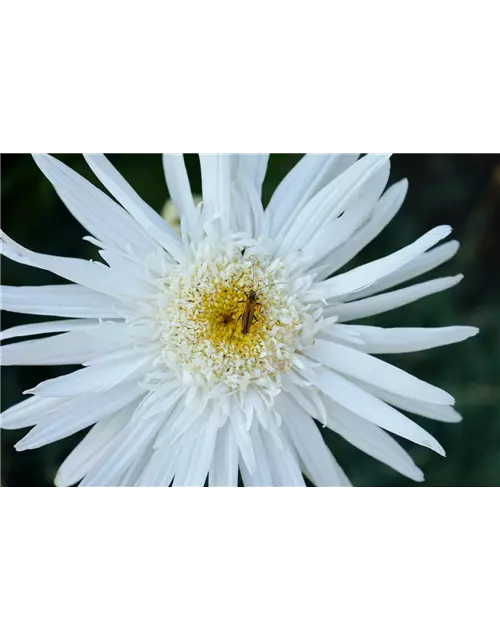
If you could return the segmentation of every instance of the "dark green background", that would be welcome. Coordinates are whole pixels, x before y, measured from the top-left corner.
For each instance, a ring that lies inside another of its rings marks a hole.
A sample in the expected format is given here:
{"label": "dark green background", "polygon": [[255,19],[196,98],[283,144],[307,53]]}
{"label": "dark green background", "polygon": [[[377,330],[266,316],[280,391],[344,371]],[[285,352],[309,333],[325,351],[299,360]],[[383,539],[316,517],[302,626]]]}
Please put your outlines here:
{"label": "dark green background", "polygon": [[[427,449],[402,441],[426,476],[425,486],[500,485],[500,155],[406,155],[396,154],[392,160],[391,183],[405,176],[410,180],[409,193],[400,213],[386,230],[356,258],[356,263],[381,256],[402,247],[433,226],[445,223],[453,225],[453,237],[462,243],[457,257],[422,279],[463,272],[466,276],[463,282],[451,290],[425,298],[406,307],[361,321],[382,326],[439,326],[463,324],[481,327],[480,335],[463,343],[417,353],[386,357],[388,361],[401,366],[411,373],[446,389],[456,397],[458,410],[464,415],[463,423],[448,425],[421,418],[417,421],[436,436],[448,452],[445,459]],[[81,239],[86,233],[67,211],[29,155],[4,155],[1,160],[2,228],[16,240],[34,251],[84,258],[95,257],[95,248]],[[28,430],[2,431],[1,461],[2,485],[51,486],[57,467],[86,431],[38,450],[16,453],[13,446]],[[324,436],[354,485],[415,485],[395,472],[353,448],[328,430],[324,430]],[[112,161],[149,204],[159,211],[167,198],[160,155],[109,155]],[[43,379],[70,372],[74,367],[6,367],[2,372],[2,410],[22,399],[22,390],[34,387]],[[33,285],[56,284],[64,281],[49,273],[20,265],[2,258],[2,283],[10,285]],[[272,155],[264,187],[265,203],[279,182],[301,155]],[[81,156],[60,154],[60,159],[96,184],[96,180]],[[195,156],[187,156],[187,163],[194,192],[201,192],[199,168]],[[32,321],[41,321],[40,317],[3,313],[2,328]]]}

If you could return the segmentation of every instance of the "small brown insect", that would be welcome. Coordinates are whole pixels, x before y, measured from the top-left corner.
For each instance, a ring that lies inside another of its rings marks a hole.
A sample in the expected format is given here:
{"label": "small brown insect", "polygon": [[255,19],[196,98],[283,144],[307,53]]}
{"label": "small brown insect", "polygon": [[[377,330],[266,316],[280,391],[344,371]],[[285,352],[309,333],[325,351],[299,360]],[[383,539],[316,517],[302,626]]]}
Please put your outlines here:
{"label": "small brown insect", "polygon": [[[262,306],[258,299],[257,294],[264,289],[280,284],[287,284],[283,282],[275,282],[255,290],[253,289],[248,292],[250,293],[243,292],[246,299],[238,302],[240,303],[244,303],[244,308],[242,313],[236,322],[235,328],[230,338],[234,335],[238,321],[241,321],[241,331],[244,335],[248,334],[251,326],[255,318],[255,313],[258,305],[260,307]],[[255,280],[254,264],[253,266],[252,273],[254,282]]]}
{"label": "small brown insect", "polygon": [[257,294],[264,289],[280,284],[287,284],[284,282],[276,282],[269,285],[266,285],[256,290],[250,290],[248,294],[244,292],[246,299],[238,302],[244,303],[244,309],[237,322],[241,319],[241,330],[242,334],[248,334],[251,326],[255,318],[255,314],[257,306],[262,307],[261,303],[258,301]]}
{"label": "small brown insect", "polygon": [[247,294],[245,293],[246,298],[244,307],[243,312],[241,316],[241,332],[244,334],[248,334],[251,325],[254,319],[256,309],[257,305],[260,305],[257,298],[257,291],[252,290]]}

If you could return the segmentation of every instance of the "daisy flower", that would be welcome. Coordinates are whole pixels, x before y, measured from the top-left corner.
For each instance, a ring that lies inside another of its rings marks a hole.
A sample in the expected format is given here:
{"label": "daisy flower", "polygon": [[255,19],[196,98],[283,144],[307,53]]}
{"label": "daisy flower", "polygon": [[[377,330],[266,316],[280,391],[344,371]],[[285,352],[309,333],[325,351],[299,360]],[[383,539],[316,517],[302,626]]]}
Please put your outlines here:
{"label": "daisy flower", "polygon": [[237,486],[240,478],[245,486],[304,486],[306,477],[316,486],[349,485],[349,481],[323,440],[322,430],[331,429],[359,449],[417,482],[424,476],[391,433],[445,455],[439,443],[406,413],[447,422],[459,422],[452,395],[385,362],[380,355],[421,350],[458,342],[478,333],[474,327],[386,328],[355,323],[454,286],[463,276],[443,277],[401,287],[402,283],[424,274],[452,257],[459,247],[455,240],[436,246],[452,232],[449,226],[437,226],[404,248],[360,267],[343,269],[389,223],[401,207],[407,191],[406,179],[386,189],[391,165],[387,155],[306,155],[283,180],[264,210],[260,197],[269,155],[201,155],[202,203],[195,205],[182,154],[166,154],[162,159],[169,193],[181,220],[179,233],[166,223],[133,189],[104,155],[86,155],[87,163],[113,199],[52,156],[36,154],[35,161],[72,214],[87,229],[101,259],[93,261],[35,253],[2,234],[2,253],[12,260],[59,275],[72,284],[32,287],[2,286],[2,302],[4,310],[66,318],[5,329],[1,339],[48,335],[3,345],[3,365],[84,365],[75,372],[44,381],[26,393],[31,396],[3,412],[3,429],[34,427],[15,445],[18,451],[40,447],[92,427],[59,468],[55,485],[132,486],[204,486]]}

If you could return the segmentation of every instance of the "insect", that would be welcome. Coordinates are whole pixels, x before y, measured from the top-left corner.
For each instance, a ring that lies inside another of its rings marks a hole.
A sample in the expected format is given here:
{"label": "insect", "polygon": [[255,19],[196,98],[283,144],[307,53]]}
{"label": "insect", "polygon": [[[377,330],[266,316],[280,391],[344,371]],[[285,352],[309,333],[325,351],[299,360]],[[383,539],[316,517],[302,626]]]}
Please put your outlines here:
{"label": "insect", "polygon": [[242,334],[248,334],[251,325],[254,319],[256,309],[257,305],[261,306],[258,301],[257,296],[258,291],[251,290],[247,295],[245,292],[246,299],[244,302],[245,306],[241,315],[241,330]]}
{"label": "insect", "polygon": [[[245,300],[237,301],[240,303],[244,303],[243,313],[237,319],[235,327],[231,335],[231,339],[236,330],[237,324],[241,319],[241,331],[244,335],[248,334],[253,321],[256,319],[255,315],[257,308],[262,306],[258,299],[257,294],[261,291],[269,287],[279,284],[287,284],[283,282],[275,282],[255,290],[251,289],[248,293],[244,292]],[[255,282],[255,267],[253,262],[252,264],[252,273],[253,279]]]}

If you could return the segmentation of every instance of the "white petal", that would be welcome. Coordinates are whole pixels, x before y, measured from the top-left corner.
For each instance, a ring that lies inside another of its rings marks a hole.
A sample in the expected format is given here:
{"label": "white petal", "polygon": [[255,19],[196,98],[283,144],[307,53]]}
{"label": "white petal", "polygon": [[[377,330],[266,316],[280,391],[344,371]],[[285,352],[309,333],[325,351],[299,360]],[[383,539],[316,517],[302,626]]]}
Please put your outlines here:
{"label": "white petal", "polygon": [[239,408],[233,407],[230,413],[230,423],[243,461],[250,474],[254,474],[256,467],[256,452],[254,446],[254,439],[247,427],[245,417]]}
{"label": "white petal", "polygon": [[372,457],[389,466],[407,477],[418,482],[423,481],[423,474],[413,461],[407,452],[388,434],[382,429],[370,422],[347,410],[339,404],[329,399],[325,399],[328,409],[329,418],[327,423],[328,427],[340,435],[351,444]]}
{"label": "white petal", "polygon": [[216,219],[220,221],[222,233],[228,232],[229,228],[231,212],[231,183],[234,177],[235,162],[235,158],[229,154],[200,154],[200,162],[202,178],[203,206],[203,214],[206,219],[213,221]]}
{"label": "white petal", "polygon": [[259,198],[261,197],[262,187],[266,172],[269,158],[269,154],[237,154],[237,170],[243,180],[253,185]]}
{"label": "white petal", "polygon": [[[239,229],[246,232],[253,237],[261,237],[264,219],[264,211],[261,199],[254,185],[250,183],[246,182],[241,187],[243,199],[247,201],[246,210],[242,208],[241,217],[246,218],[242,225],[241,220]],[[234,212],[236,208],[236,204],[233,196],[232,207],[233,220],[234,218]]]}
{"label": "white petal", "polygon": [[335,465],[329,450],[312,418],[288,396],[280,393],[279,400],[279,405],[284,417],[285,426],[293,444],[303,464],[306,475],[317,486],[340,486],[340,479]]}
{"label": "white petal", "polygon": [[316,371],[315,384],[323,393],[350,411],[370,421],[387,430],[433,450],[444,456],[444,451],[435,438],[414,422],[385,403],[335,372],[325,369]]}
{"label": "white petal", "polygon": [[348,216],[348,210],[357,206],[370,208],[375,203],[386,184],[389,176],[389,155],[369,154],[351,166],[313,197],[304,207],[297,211],[292,222],[277,234],[276,242],[279,246],[281,254],[286,255],[292,251],[304,248],[310,242],[315,240],[327,224],[344,212]]}
{"label": "white petal", "polygon": [[151,446],[147,446],[144,452],[130,465],[128,469],[117,482],[112,486],[125,487],[141,486],[140,479],[145,469],[149,463],[154,453],[154,451]]}
{"label": "white petal", "polygon": [[475,327],[463,326],[454,326],[435,328],[386,328],[358,325],[338,325],[332,325],[336,330],[344,328],[351,329],[356,332],[357,340],[351,344],[356,349],[366,353],[375,354],[408,353],[434,348],[463,341],[478,334],[479,329]]}
{"label": "white petal", "polygon": [[364,288],[408,263],[451,233],[451,227],[443,225],[430,231],[408,246],[386,257],[367,263],[348,272],[331,278],[321,283],[314,284],[306,298],[312,300],[320,300],[344,295]]}
{"label": "white petal", "polygon": [[74,258],[68,258],[36,253],[15,242],[2,231],[1,253],[10,259],[19,263],[49,271],[75,283],[99,292],[114,296],[139,296],[143,294],[143,288],[136,288],[136,281],[126,281],[122,278],[120,273],[100,263]]}
{"label": "white petal", "polygon": [[326,340],[317,339],[314,345],[305,351],[306,355],[338,372],[402,396],[437,404],[445,404],[450,405],[454,404],[454,399],[450,394],[405,372],[397,367],[350,347]]}
{"label": "white petal", "polygon": [[342,468],[338,463],[337,461],[331,452],[329,452],[332,459],[332,461],[336,468],[340,479],[340,485],[338,486],[345,487],[351,487],[353,486],[349,479]]}
{"label": "white petal", "polygon": [[463,279],[463,275],[460,274],[452,277],[439,278],[391,292],[352,302],[341,304],[336,304],[329,306],[325,315],[330,316],[338,316],[339,322],[345,322],[375,315],[406,305],[429,295],[443,291],[456,285]]}
{"label": "white petal", "polygon": [[21,440],[14,446],[18,451],[37,448],[64,438],[75,433],[112,414],[144,394],[143,390],[134,382],[129,382],[115,387],[105,392],[94,395],[89,394],[83,395],[64,404],[57,410],[51,413],[49,417],[40,422]]}
{"label": "white petal", "polygon": [[312,385],[300,388],[295,384],[287,388],[287,391],[305,412],[312,416],[317,416],[319,421],[324,422],[326,421],[326,411],[323,405],[320,392]]}
{"label": "white petal", "polygon": [[80,481],[101,458],[106,455],[110,444],[116,436],[129,421],[137,406],[137,401],[125,407],[111,416],[97,422],[63,462],[56,475],[54,482],[56,486],[71,486]]}
{"label": "white petal", "polygon": [[[152,284],[150,275],[145,267],[144,260],[140,261],[134,256],[127,255],[114,249],[99,250],[99,253],[105,262],[110,266],[113,273],[118,275],[121,282],[121,289],[125,298],[130,297],[145,297],[157,294],[157,288]],[[134,304],[135,300],[130,303]]]}
{"label": "white petal", "polygon": [[131,340],[125,332],[119,330],[112,322],[102,324],[90,329],[74,331],[56,336],[19,342],[19,343],[4,345],[1,352],[3,366],[32,365],[82,364],[98,356],[132,346]]}
{"label": "white petal", "polygon": [[15,429],[22,428],[34,425],[39,421],[46,418],[57,409],[67,402],[65,399],[53,398],[45,398],[31,397],[21,401],[5,410],[0,416],[1,420],[1,428],[6,429]]}
{"label": "white petal", "polygon": [[263,429],[262,432],[262,437],[270,467],[274,486],[291,487],[305,487],[304,479],[295,453],[292,449],[287,437],[283,437],[283,445],[281,449],[278,448],[275,441],[269,433]]}
{"label": "white petal", "polygon": [[238,487],[238,449],[235,437],[230,424],[226,424],[225,426],[219,429],[212,461],[209,474],[209,486],[228,487]]}
{"label": "white petal", "polygon": [[[139,481],[141,486],[169,486],[173,479],[177,466],[177,460],[186,443],[190,438],[190,433],[187,440],[182,437],[177,438],[174,442],[167,447],[157,447],[155,442],[154,452]],[[168,425],[175,421],[175,414],[179,415],[179,407],[184,407],[180,402],[173,409],[171,408],[164,412],[166,418],[163,430],[167,429]],[[161,438],[161,431],[156,438],[157,443]]]}
{"label": "white petal", "polygon": [[200,215],[195,206],[185,165],[183,154],[163,154],[163,164],[167,186],[171,199],[180,218],[186,221],[187,229],[190,237],[195,240],[200,239],[201,222]]}
{"label": "white petal", "polygon": [[123,318],[127,312],[122,305],[110,297],[78,285],[49,285],[45,286],[1,286],[1,305],[4,310],[29,314],[85,318]]}
{"label": "white petal", "polygon": [[225,419],[219,405],[215,404],[212,412],[207,422],[204,426],[201,432],[195,439],[193,448],[188,462],[177,470],[174,481],[173,486],[196,486],[200,487],[204,486],[212,460],[214,452],[218,428]]}
{"label": "white petal", "polygon": [[298,211],[304,207],[320,190],[344,171],[356,161],[359,154],[306,154],[288,174],[276,189],[266,209],[265,220],[267,227],[267,235],[275,239],[280,231],[286,232]]}
{"label": "white petal", "polygon": [[443,422],[452,423],[456,423],[461,421],[462,417],[452,406],[446,405],[429,403],[421,400],[404,397],[398,394],[387,391],[376,386],[365,382],[362,383],[358,381],[357,384],[363,389],[381,399],[385,402],[405,411]]}
{"label": "white petal", "polygon": [[[172,474],[172,486],[183,486],[178,483],[176,485],[176,478],[181,476],[186,473],[195,454],[197,443],[197,438],[203,436],[203,430],[200,428],[193,428],[180,439],[178,445],[178,452],[175,458]],[[170,464],[169,467],[169,479],[171,474],[170,469]]]}
{"label": "white petal", "polygon": [[392,274],[383,278],[379,281],[361,292],[349,296],[346,300],[356,299],[360,297],[367,297],[398,285],[411,279],[422,275],[439,266],[453,257],[457,253],[459,246],[458,241],[452,240],[426,252]]}
{"label": "white petal", "polygon": [[33,154],[34,159],[40,169],[50,181],[65,204],[76,219],[92,234],[107,245],[122,250],[128,249],[130,253],[144,257],[155,250],[155,243],[145,234],[140,226],[126,211],[105,194],[77,173],[55,158],[46,154]]}
{"label": "white petal", "polygon": [[240,459],[240,470],[244,486],[249,487],[266,487],[275,486],[271,472],[267,451],[263,443],[259,428],[256,426],[251,430],[252,450],[255,457],[255,465],[251,473],[242,455]]}
{"label": "white petal", "polygon": [[125,472],[138,458],[142,456],[145,450],[155,437],[165,418],[161,413],[145,420],[142,415],[148,403],[147,399],[145,403],[141,403],[132,417],[113,441],[107,455],[100,461],[87,473],[80,486],[108,486],[117,483]]}
{"label": "white petal", "polygon": [[383,195],[375,207],[369,221],[361,228],[332,254],[327,256],[323,261],[321,269],[318,269],[318,278],[322,279],[330,275],[345,265],[376,237],[394,217],[402,206],[408,190],[408,181],[404,179],[389,188]]}
{"label": "white petal", "polygon": [[145,468],[138,482],[139,486],[170,486],[174,476],[178,457],[183,443],[181,438],[171,447],[167,449],[154,450],[152,457]]}
{"label": "white petal", "polygon": [[[360,227],[364,226],[382,193],[389,178],[390,164],[388,161],[382,163],[367,179],[351,202],[346,205],[343,215],[338,219],[334,213],[334,218],[312,230],[310,241],[303,242],[304,248],[301,261],[306,269],[319,267],[328,261],[328,257],[336,253],[337,248],[346,242]],[[334,212],[338,210],[336,204]]]}
{"label": "white petal", "polygon": [[36,396],[45,397],[73,397],[81,394],[98,393],[109,389],[129,379],[136,379],[151,369],[152,358],[149,354],[145,356],[138,353],[132,356],[124,357],[114,362],[107,364],[89,366],[66,375],[44,381],[31,390]]}
{"label": "white petal", "polygon": [[48,334],[77,330],[83,330],[89,328],[95,327],[99,324],[97,320],[66,320],[49,322],[35,323],[24,325],[19,325],[0,332],[0,340],[4,340],[22,336]]}
{"label": "white petal", "polygon": [[94,173],[101,182],[118,201],[133,217],[151,238],[155,240],[169,252],[178,262],[182,261],[184,254],[180,237],[134,190],[103,154],[84,154],[85,159]]}
{"label": "white petal", "polygon": [[[207,397],[202,397],[194,398],[192,402],[186,403],[182,397],[184,393],[182,389],[171,391],[171,401],[167,408],[173,407],[174,402],[181,398],[180,402],[176,405],[158,436],[154,446],[159,449],[167,449],[174,445],[192,426],[196,422],[206,423],[210,414],[207,408]],[[166,408],[164,404],[161,411],[165,412]]]}

